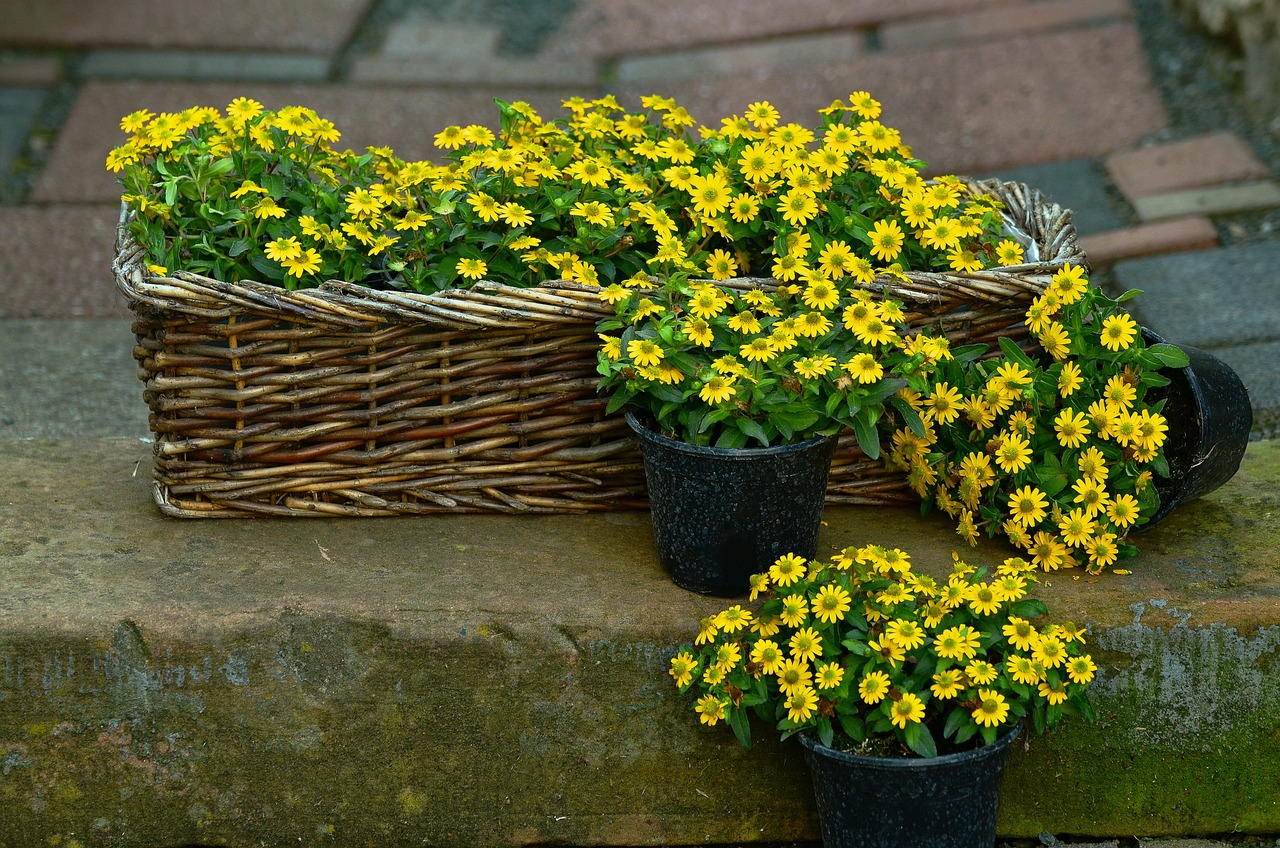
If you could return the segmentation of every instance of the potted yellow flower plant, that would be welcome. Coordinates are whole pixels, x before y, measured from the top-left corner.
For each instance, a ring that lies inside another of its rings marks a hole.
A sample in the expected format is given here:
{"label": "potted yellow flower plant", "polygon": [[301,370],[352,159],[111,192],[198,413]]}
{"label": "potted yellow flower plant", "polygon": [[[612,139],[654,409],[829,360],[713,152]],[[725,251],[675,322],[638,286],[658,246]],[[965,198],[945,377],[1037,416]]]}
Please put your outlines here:
{"label": "potted yellow flower plant", "polygon": [[[1084,646],[1084,632],[1071,623],[1048,624],[1045,604],[1029,595],[1037,567],[1021,558],[1008,558],[993,571],[971,567],[956,555],[950,568],[917,564],[901,549],[869,545],[847,548],[825,562],[787,554],[751,580],[751,604],[736,604],[703,620],[694,643],[677,649],[668,671],[704,726],[728,725],[742,746],[751,745],[751,714],[778,729],[784,739],[798,734],[812,770],[826,846],[992,845],[1000,777],[1009,746],[1023,723],[1044,732],[1067,714],[1094,717],[1086,690],[1097,668]],[[969,813],[959,821],[954,814],[961,803]]]}
{"label": "potted yellow flower plant", "polygon": [[[1048,571],[1081,565],[1093,574],[1138,551],[1125,538],[1163,513],[1162,501],[1181,496],[1167,484],[1171,468],[1166,449],[1170,415],[1180,431],[1191,420],[1213,414],[1181,396],[1166,410],[1171,383],[1187,380],[1188,352],[1145,333],[1121,305],[1139,292],[1112,299],[1090,283],[1082,268],[1068,265],[1055,275],[1051,285],[1029,307],[1025,323],[1038,343],[1034,357],[1002,337],[999,356],[984,359],[985,346],[960,347],[931,371],[928,390],[910,399],[925,426],[923,434],[905,425],[892,433],[888,461],[907,474],[911,486],[931,506],[958,520],[958,533],[972,543],[980,533],[1001,535],[1026,552],[1034,565]],[[1218,464],[1231,466],[1218,484],[1234,473],[1247,438],[1248,423],[1223,437]],[[1249,408],[1240,381],[1226,368],[1215,378],[1226,393],[1228,376],[1236,383],[1238,397],[1219,402],[1221,406]],[[1192,445],[1179,443],[1172,460],[1184,465]]]}
{"label": "potted yellow flower plant", "polygon": [[[628,147],[637,188],[647,189],[617,215],[632,222],[632,236],[655,247],[642,272],[603,286],[600,297],[615,306],[616,316],[599,323],[601,388],[610,394],[609,411],[626,409],[644,455],[659,555],[680,586],[729,594],[745,590],[747,576],[789,549],[813,553],[835,435],[851,429],[868,458],[880,455],[878,424],[887,406],[913,414],[899,390],[916,385],[920,368],[946,355],[947,340],[907,330],[902,303],[883,294],[883,283],[912,271],[945,269],[958,272],[1021,262],[1023,248],[1005,235],[1000,203],[951,176],[924,181],[919,163],[894,130],[879,122],[880,105],[865,92],[823,110],[817,129],[782,122],[770,103],[757,103],[698,140],[676,132],[684,123],[668,102],[646,102],[666,116]],[[669,162],[660,152],[674,148],[683,154]]]}

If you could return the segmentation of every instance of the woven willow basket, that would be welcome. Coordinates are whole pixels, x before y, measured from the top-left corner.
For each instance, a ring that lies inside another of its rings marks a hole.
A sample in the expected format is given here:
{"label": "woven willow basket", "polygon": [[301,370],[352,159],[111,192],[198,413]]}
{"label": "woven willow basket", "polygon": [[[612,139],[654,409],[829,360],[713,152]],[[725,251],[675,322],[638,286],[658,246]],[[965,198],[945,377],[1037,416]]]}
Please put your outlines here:
{"label": "woven willow basket", "polygon": [[[605,416],[606,398],[597,394],[595,323],[612,311],[587,287],[561,281],[526,290],[492,283],[429,295],[379,291],[337,281],[301,292],[250,282],[226,283],[183,271],[161,278],[148,272],[146,254],[128,232],[122,211],[113,272],[135,316],[136,353],[154,437],[154,497],[164,514],[183,517],[306,516],[370,516],[475,511],[523,513],[646,507],[643,467],[621,414]],[[876,285],[904,304],[911,326],[944,332],[956,341],[992,341],[1003,335],[1025,340],[1024,310],[1064,263],[1084,264],[1069,213],[1045,202],[1037,191],[1012,183],[981,183],[1005,203],[1012,228],[1026,234],[1037,262],[973,274],[912,273],[910,284],[883,278]],[[901,476],[866,458],[847,433],[831,471],[828,502],[880,504],[913,501]],[[768,285],[770,280],[741,280],[739,286]]]}

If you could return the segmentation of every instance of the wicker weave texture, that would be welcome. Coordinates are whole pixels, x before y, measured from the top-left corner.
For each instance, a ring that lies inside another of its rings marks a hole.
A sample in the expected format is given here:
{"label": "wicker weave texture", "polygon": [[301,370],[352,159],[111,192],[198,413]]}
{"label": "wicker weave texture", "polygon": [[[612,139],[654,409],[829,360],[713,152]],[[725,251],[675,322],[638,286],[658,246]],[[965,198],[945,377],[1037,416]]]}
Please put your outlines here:
{"label": "wicker weave texture", "polygon": [[[590,288],[562,281],[527,290],[486,282],[469,289],[425,295],[373,290],[336,281],[301,292],[250,282],[227,283],[180,271],[164,278],[150,274],[144,250],[129,235],[123,210],[114,266],[117,285],[135,314],[136,355],[155,440],[155,500],[166,514],[185,517],[304,516],[376,516],[466,511],[532,513],[645,507],[644,470],[621,415],[604,415],[606,400],[596,392],[596,322],[611,311]],[[910,326],[944,332],[956,341],[993,341],[1002,335],[1025,339],[1024,310],[1064,263],[1084,264],[1068,214],[1023,185],[981,184],[1005,202],[1010,219],[1037,244],[1039,262],[972,274],[911,274],[909,283],[883,278],[873,287],[904,303]],[[829,503],[898,503],[912,500],[900,475],[864,457],[849,434],[842,438],[827,490]],[[735,286],[771,285],[773,281],[747,279]]]}

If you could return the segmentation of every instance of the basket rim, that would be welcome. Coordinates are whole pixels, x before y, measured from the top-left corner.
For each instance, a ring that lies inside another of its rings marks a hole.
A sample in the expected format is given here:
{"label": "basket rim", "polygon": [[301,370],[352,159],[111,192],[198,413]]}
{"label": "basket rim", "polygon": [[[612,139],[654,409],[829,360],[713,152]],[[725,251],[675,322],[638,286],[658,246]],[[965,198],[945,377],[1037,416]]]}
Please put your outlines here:
{"label": "basket rim", "polygon": [[[127,228],[134,214],[122,199],[113,266],[116,287],[136,313],[140,307],[210,319],[226,318],[245,310],[290,321],[312,321],[348,328],[368,327],[371,323],[419,322],[448,329],[537,327],[549,323],[593,323],[612,314],[612,307],[599,300],[597,287],[565,280],[545,281],[531,288],[484,280],[467,289],[450,289],[426,294],[373,288],[333,279],[313,288],[292,290],[253,280],[228,282],[178,269],[163,277],[148,270],[146,252]],[[1039,190],[1015,181],[968,179],[964,183],[974,191],[992,194],[1005,205],[1006,216],[1038,245],[1040,261],[973,272],[909,271],[901,279],[879,274],[873,283],[856,285],[908,303],[937,302],[946,293],[969,290],[985,301],[1039,295],[1047,279],[1068,263],[1088,267],[1069,211],[1048,200]],[[768,288],[779,283],[768,277],[742,277],[716,283],[737,288]]]}

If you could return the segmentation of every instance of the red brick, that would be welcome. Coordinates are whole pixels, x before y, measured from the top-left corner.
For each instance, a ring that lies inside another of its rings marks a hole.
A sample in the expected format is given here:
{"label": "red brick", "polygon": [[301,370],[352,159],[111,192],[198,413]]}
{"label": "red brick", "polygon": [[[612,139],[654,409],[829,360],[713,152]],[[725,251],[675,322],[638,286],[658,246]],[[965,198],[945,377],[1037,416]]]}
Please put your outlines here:
{"label": "red brick", "polygon": [[1119,260],[1151,255],[1216,247],[1219,243],[1217,231],[1209,218],[1194,216],[1147,224],[1080,237],[1079,244],[1084,251],[1091,267],[1096,268]]}
{"label": "red brick", "polygon": [[333,53],[347,43],[374,0],[206,0],[196,3],[167,0],[111,0],[107,2],[85,2],[81,0],[41,0],[37,2],[0,2],[0,45],[32,47],[178,47],[240,49],[277,49],[300,52]]}
{"label": "red brick", "polygon": [[1020,33],[1051,31],[1067,27],[1132,18],[1133,10],[1128,0],[1049,0],[1041,2],[891,23],[884,26],[878,35],[883,49],[918,49],[965,41],[993,40]]}
{"label": "red brick", "polygon": [[714,2],[690,2],[686,0],[580,0],[574,13],[549,38],[543,52],[547,56],[577,59],[607,59],[715,44],[841,28],[868,28],[892,21],[945,12],[1009,5],[1012,0],[718,0]]}
{"label": "red brick", "polygon": [[62,80],[62,66],[59,60],[50,56],[0,56],[0,85],[39,86],[53,86]]}
{"label": "red brick", "polygon": [[1131,202],[1143,198],[1195,188],[1269,177],[1269,170],[1238,135],[1230,131],[1221,131],[1180,141],[1161,144],[1115,154],[1106,159],[1108,171],[1118,187]]}
{"label": "red brick", "polygon": [[0,318],[12,319],[77,318],[122,318],[130,314],[115,287],[111,269],[119,211],[119,206],[95,205],[70,207],[0,207],[0,268],[5,269],[5,282],[0,288]]}
{"label": "red brick", "polygon": [[[1099,155],[1129,146],[1166,126],[1166,112],[1148,73],[1140,36],[1131,22],[1059,33],[1014,37],[997,43],[956,46],[929,51],[891,52],[800,70],[763,69],[752,75],[668,84],[661,93],[676,97],[698,120],[715,125],[720,117],[742,111],[749,102],[771,100],[788,120],[814,123],[817,110],[857,89],[868,90],[884,104],[884,122],[899,129],[933,172],[982,173],[1008,167]],[[620,85],[618,93],[625,101],[650,92],[637,85]]]}
{"label": "red brick", "polygon": [[559,116],[562,99],[583,91],[472,86],[465,89],[444,90],[416,87],[202,83],[91,82],[81,90],[55,143],[54,149],[32,193],[32,201],[43,203],[117,202],[120,194],[115,175],[104,169],[107,151],[126,140],[119,128],[120,117],[140,108],[174,111],[196,104],[222,107],[240,95],[256,98],[270,108],[306,104],[334,121],[343,135],[341,143],[358,151],[369,145],[389,146],[406,159],[430,158],[439,155],[430,142],[435,133],[448,124],[478,123],[497,128],[498,114],[492,99],[526,100],[546,116]]}

